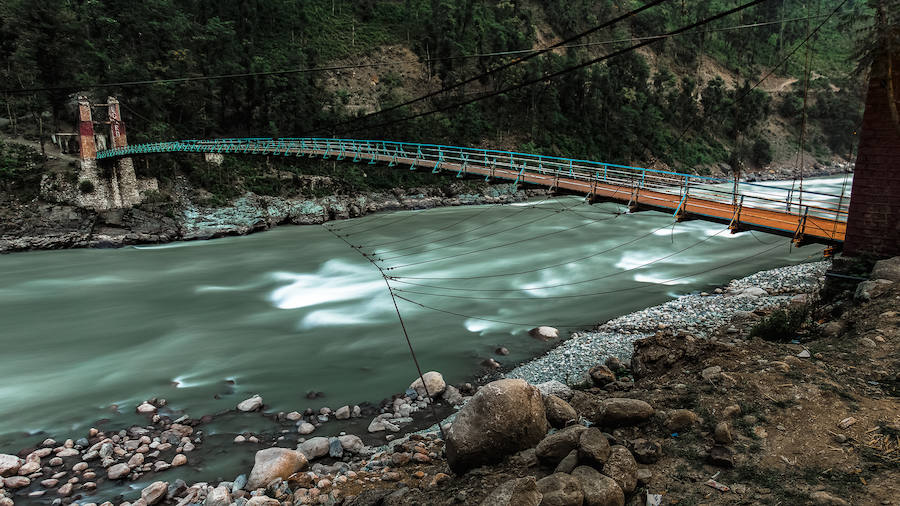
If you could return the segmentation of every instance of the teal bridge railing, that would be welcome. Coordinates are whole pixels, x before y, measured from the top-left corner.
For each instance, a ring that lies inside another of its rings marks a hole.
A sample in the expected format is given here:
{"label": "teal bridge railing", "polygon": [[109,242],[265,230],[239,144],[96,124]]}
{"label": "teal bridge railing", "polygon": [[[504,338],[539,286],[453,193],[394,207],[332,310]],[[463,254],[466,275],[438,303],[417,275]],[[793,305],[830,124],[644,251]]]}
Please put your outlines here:
{"label": "teal bridge railing", "polygon": [[651,192],[678,196],[681,202],[675,211],[676,215],[685,203],[708,200],[733,205],[739,213],[741,208],[771,209],[798,215],[823,217],[838,222],[845,222],[850,199],[841,195],[779,187],[719,178],[570,158],[488,149],[380,140],[317,138],[221,138],[204,140],[186,140],[132,145],[98,152],[96,157],[101,160],[128,156],[157,153],[211,153],[311,157],[377,164],[404,165],[413,170],[454,171],[457,177],[479,175],[489,179],[505,179],[516,183],[537,181],[551,187],[565,179],[567,187],[590,195],[599,193],[598,185],[628,188],[624,192]]}

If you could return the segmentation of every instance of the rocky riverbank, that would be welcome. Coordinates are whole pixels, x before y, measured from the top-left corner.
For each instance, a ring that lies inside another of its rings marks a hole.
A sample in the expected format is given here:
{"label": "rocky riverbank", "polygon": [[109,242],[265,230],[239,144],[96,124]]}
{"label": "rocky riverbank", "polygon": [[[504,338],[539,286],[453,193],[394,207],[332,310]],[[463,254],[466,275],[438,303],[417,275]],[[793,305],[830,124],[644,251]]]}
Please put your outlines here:
{"label": "rocky riverbank", "polygon": [[4,202],[0,209],[0,253],[18,251],[88,247],[120,247],[125,245],[205,239],[263,231],[281,224],[319,224],[329,221],[352,218],[386,210],[412,210],[465,205],[503,204],[523,201],[547,192],[540,189],[519,189],[511,184],[452,184],[442,187],[396,188],[388,192],[326,196],[319,198],[289,198],[262,196],[249,193],[221,207],[205,206],[203,192],[190,187],[184,178],[176,180],[173,201],[146,203],[133,208],[104,211],[94,211],[50,200],[37,200],[25,203],[14,201]]}
{"label": "rocky riverbank", "polygon": [[[231,480],[187,485],[172,468],[195,464],[194,454],[212,439],[203,431],[213,418],[192,419],[167,410],[164,400],[152,399],[136,408],[150,423],[116,432],[92,430],[82,439],[60,443],[51,440],[13,455],[0,455],[0,504],[98,502],[143,504],[349,504],[663,504],[687,502],[769,504],[890,504],[899,495],[895,437],[900,429],[900,379],[898,375],[900,258],[877,264],[870,280],[849,291],[844,287],[820,289],[827,263],[806,264],[763,272],[733,282],[711,294],[695,294],[620,318],[566,341],[550,353],[508,373],[529,379],[505,379],[480,387],[448,385],[436,371],[379,406],[351,406],[266,415],[284,428],[275,434],[245,432],[220,438],[215,444],[233,444],[232,451],[256,451],[254,466]],[[804,327],[788,330],[778,325],[783,315],[802,310],[812,316]],[[254,396],[236,405],[235,414],[265,412],[262,398]],[[422,432],[402,435],[433,424],[432,405],[440,417],[462,408],[445,422],[443,436],[435,426]],[[144,485],[125,496],[116,484],[136,480]],[[607,348],[594,344],[612,336],[620,338]],[[332,421],[343,421],[349,430],[336,433]],[[618,352],[633,345],[633,356]]]}

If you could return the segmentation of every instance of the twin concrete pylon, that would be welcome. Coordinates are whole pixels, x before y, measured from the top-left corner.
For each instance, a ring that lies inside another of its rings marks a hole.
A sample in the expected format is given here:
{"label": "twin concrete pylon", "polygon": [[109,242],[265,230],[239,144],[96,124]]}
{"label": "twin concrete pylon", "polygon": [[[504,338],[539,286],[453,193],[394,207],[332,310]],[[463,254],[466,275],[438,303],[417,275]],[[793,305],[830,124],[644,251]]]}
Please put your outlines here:
{"label": "twin concrete pylon", "polygon": [[109,140],[110,148],[127,147],[127,138],[118,100],[114,97],[108,97],[107,104],[92,104],[86,96],[77,96],[78,110],[78,128],[80,147],[80,159],[79,182],[90,181],[90,186],[79,183],[78,204],[84,207],[100,210],[131,207],[142,202],[133,163],[130,157],[119,158],[110,162],[110,167],[98,167],[96,156],[97,150],[97,139],[95,135],[92,107],[108,107]]}

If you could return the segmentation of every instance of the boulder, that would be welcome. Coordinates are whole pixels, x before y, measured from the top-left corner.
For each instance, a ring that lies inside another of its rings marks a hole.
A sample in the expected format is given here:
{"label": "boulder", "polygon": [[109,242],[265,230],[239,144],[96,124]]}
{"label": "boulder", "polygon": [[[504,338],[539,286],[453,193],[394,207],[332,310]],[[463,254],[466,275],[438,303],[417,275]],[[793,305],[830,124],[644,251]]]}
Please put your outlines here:
{"label": "boulder", "polygon": [[579,480],[565,473],[554,473],[537,481],[537,486],[542,496],[541,506],[582,506],[584,495]]}
{"label": "boulder", "polygon": [[625,502],[625,497],[623,492],[615,480],[602,474],[594,468],[586,466],[578,466],[571,474],[581,485],[584,497],[584,506],[624,506]]}
{"label": "boulder", "polygon": [[627,448],[618,445],[612,447],[609,457],[603,467],[602,474],[611,478],[618,484],[624,494],[630,494],[636,488],[637,480],[637,463]]}
{"label": "boulder", "polygon": [[245,504],[245,506],[282,506],[280,501],[276,499],[263,495],[251,497]]}
{"label": "boulder", "polygon": [[329,439],[326,437],[314,437],[305,441],[298,446],[298,450],[309,460],[313,460],[317,458],[325,456],[329,453]]}
{"label": "boulder", "polygon": [[18,458],[17,456],[6,454],[0,454],[0,477],[5,477],[15,475],[23,463],[22,459]]}
{"label": "boulder", "polygon": [[168,482],[156,481],[142,490],[141,494],[141,498],[148,506],[152,506],[165,499],[168,489]]}
{"label": "boulder", "polygon": [[449,467],[455,472],[460,473],[477,466],[500,461],[507,455],[533,446],[543,438],[548,428],[542,396],[538,390],[521,379],[502,379],[483,386],[458,413],[456,418],[447,432],[446,453]]}
{"label": "boulder", "polygon": [[[286,480],[292,474],[306,468],[308,464],[306,456],[301,452],[283,448],[268,448],[257,452],[255,456],[255,462],[248,479],[247,490],[253,490],[266,487],[272,481],[278,478]],[[325,440],[327,453],[327,438]]]}
{"label": "boulder", "polygon": [[312,424],[306,421],[299,423],[297,428],[297,432],[302,435],[307,435],[315,431],[316,427]]}
{"label": "boulder", "polygon": [[887,259],[876,262],[870,276],[873,279],[883,279],[896,282],[900,281],[900,255],[892,258]]}
{"label": "boulder", "polygon": [[498,486],[481,502],[481,506],[540,506],[543,497],[538,488],[534,477],[525,477],[516,479],[510,480]]}
{"label": "boulder", "polygon": [[153,405],[147,402],[140,404],[136,409],[137,413],[142,414],[152,414],[156,412],[157,408]]}
{"label": "boulder", "polygon": [[669,414],[666,423],[666,428],[671,432],[684,432],[689,430],[699,421],[699,417],[691,411],[686,409],[676,409]]}
{"label": "boulder", "polygon": [[565,401],[555,395],[550,395],[544,396],[545,412],[548,421],[553,428],[563,428],[570,422],[577,422],[578,418],[577,412]]}
{"label": "boulder", "polygon": [[262,397],[258,395],[255,395],[241,402],[237,405],[237,409],[242,412],[250,412],[258,410],[262,407],[263,403]]}
{"label": "boulder", "polygon": [[578,442],[578,449],[581,462],[600,468],[608,460],[611,450],[607,437],[597,427],[591,427],[581,433]]}
{"label": "boulder", "polygon": [[28,478],[23,476],[13,476],[11,477],[3,478],[2,482],[5,488],[13,490],[26,487],[30,485],[32,481]]}
{"label": "boulder", "polygon": [[572,450],[568,455],[561,460],[554,470],[554,473],[571,473],[578,465],[579,461],[578,454],[578,450]]}
{"label": "boulder", "polygon": [[337,409],[334,414],[335,418],[339,420],[345,420],[351,418],[351,412],[350,407],[345,405]]}
{"label": "boulder", "polygon": [[535,449],[536,455],[541,463],[546,466],[554,467],[572,451],[579,448],[580,435],[588,429],[581,425],[573,425],[548,435],[540,441]]}
{"label": "boulder", "polygon": [[873,298],[876,298],[886,293],[893,284],[893,281],[885,279],[876,279],[859,283],[858,284],[854,296],[855,299],[861,301],[867,301]]}
{"label": "boulder", "polygon": [[600,409],[597,418],[592,420],[595,424],[606,427],[618,427],[635,426],[650,420],[654,412],[653,408],[647,403],[638,399],[622,398],[608,398],[600,401]]}
{"label": "boulder", "polygon": [[450,405],[455,406],[462,404],[463,397],[459,390],[455,387],[451,385],[447,385],[441,397]]}
{"label": "boulder", "polygon": [[530,336],[540,340],[546,341],[558,338],[559,337],[559,333],[558,329],[552,327],[546,326],[539,326],[528,331]]}
{"label": "boulder", "polygon": [[551,380],[534,386],[544,395],[555,395],[564,400],[569,401],[573,395],[573,390],[565,384],[556,380]]}
{"label": "boulder", "polygon": [[[436,397],[443,393],[446,387],[446,384],[441,374],[435,371],[428,371],[421,378],[417,379],[408,387],[415,390],[419,395],[424,396],[426,395],[426,388],[428,396]],[[422,378],[425,381],[423,386]]]}
{"label": "boulder", "polygon": [[108,469],[107,473],[109,479],[114,480],[126,477],[131,471],[128,465],[124,463],[120,463],[112,466]]}
{"label": "boulder", "polygon": [[342,447],[346,451],[355,454],[359,453],[366,447],[362,440],[358,436],[354,435],[346,435],[337,437]]}
{"label": "boulder", "polygon": [[228,487],[220,486],[213,489],[209,492],[203,506],[229,506],[232,502],[231,490]]}
{"label": "boulder", "polygon": [[600,364],[602,365],[597,365],[591,368],[588,373],[594,386],[603,387],[617,380],[615,374],[608,366]]}

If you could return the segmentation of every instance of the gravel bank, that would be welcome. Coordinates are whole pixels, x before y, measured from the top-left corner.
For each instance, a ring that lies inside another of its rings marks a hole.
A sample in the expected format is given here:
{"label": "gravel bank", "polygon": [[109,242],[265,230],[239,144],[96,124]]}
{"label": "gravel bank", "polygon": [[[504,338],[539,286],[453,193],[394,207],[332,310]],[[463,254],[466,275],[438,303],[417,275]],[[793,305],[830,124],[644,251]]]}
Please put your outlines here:
{"label": "gravel bank", "polygon": [[709,331],[727,324],[733,318],[743,313],[787,304],[794,294],[811,292],[824,278],[824,274],[830,265],[830,260],[795,265],[759,272],[731,282],[717,293],[685,295],[671,301],[617,318],[599,326],[596,330],[571,334],[571,338],[543,355],[510,371],[505,377],[524,379],[534,384],[555,380],[569,384],[578,382],[590,367],[602,363],[609,355],[624,360],[630,360],[634,341],[651,335],[662,328],[676,328],[703,338]]}

